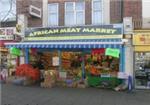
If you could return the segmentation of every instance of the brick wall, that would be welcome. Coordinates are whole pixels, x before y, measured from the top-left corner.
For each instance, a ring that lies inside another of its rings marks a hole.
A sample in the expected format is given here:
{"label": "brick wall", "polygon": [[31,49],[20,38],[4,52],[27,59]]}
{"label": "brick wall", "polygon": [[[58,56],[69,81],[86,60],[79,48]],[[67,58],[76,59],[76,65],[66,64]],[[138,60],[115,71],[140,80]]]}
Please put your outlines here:
{"label": "brick wall", "polygon": [[[122,0],[110,0],[110,23],[121,23],[122,21],[122,8],[121,10],[122,4]],[[64,20],[65,14],[65,2],[70,2],[68,1],[73,2],[78,1],[80,0],[49,0],[48,3],[59,3],[59,26],[64,26],[64,21],[65,19]],[[90,25],[92,22],[92,18],[91,20],[92,15],[91,11],[92,7],[91,0],[85,0],[85,25]]]}
{"label": "brick wall", "polygon": [[118,23],[122,22],[124,16],[125,17],[132,17],[133,19],[134,24],[135,22],[135,27],[134,25],[135,28],[138,27],[140,28],[141,27],[142,17],[142,0],[110,0],[110,19],[111,23]]}
{"label": "brick wall", "polygon": [[90,1],[87,0],[85,3],[85,23],[86,25],[90,25],[92,22],[92,8],[91,1],[89,0]]}
{"label": "brick wall", "polygon": [[132,17],[133,19],[134,28],[137,29],[143,28],[142,27],[142,0],[124,0],[123,6],[124,10],[123,15],[125,17]]}
{"label": "brick wall", "polygon": [[123,16],[125,17],[132,16],[134,20],[135,19],[142,19],[142,0],[124,0],[123,6],[124,8],[124,12]]}
{"label": "brick wall", "polygon": [[[110,0],[110,23],[121,23],[123,17],[133,17],[133,20],[142,20],[142,0]],[[20,14],[25,13],[28,18],[28,27],[41,27],[42,25],[42,19],[35,18],[29,15],[28,9],[30,4],[37,6],[42,8],[42,0],[17,0],[17,14]],[[59,3],[59,26],[64,26],[65,8],[65,2],[69,2],[69,1],[73,2],[78,1],[80,0],[48,0],[48,3]],[[85,0],[85,23],[86,25],[90,25],[92,22],[91,16],[92,18],[91,9],[91,0]]]}
{"label": "brick wall", "polygon": [[42,27],[42,17],[41,19],[34,17],[32,17],[29,13],[29,6],[32,5],[33,5],[42,9],[42,0],[15,0],[17,1],[16,8],[17,6],[16,10],[17,14],[25,14],[27,16],[28,20],[28,27]]}
{"label": "brick wall", "polygon": [[122,21],[122,0],[110,0],[110,23],[121,23]]}

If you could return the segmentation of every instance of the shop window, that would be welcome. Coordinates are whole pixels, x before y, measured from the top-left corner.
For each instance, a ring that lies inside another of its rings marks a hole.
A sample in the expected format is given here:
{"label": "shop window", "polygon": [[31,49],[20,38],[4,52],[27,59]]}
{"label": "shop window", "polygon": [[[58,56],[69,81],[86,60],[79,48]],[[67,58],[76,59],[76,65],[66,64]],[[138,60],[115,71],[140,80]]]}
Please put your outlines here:
{"label": "shop window", "polygon": [[[56,50],[50,51],[47,49],[30,49],[30,61],[29,61],[31,65],[43,72],[41,72],[42,76],[44,71],[44,76],[41,78],[44,78],[44,82],[41,83],[41,86],[44,87],[46,86],[51,87],[57,85],[57,86],[72,87],[77,87],[84,88],[88,85],[89,86],[97,87],[98,86],[115,88],[120,83],[117,78],[117,74],[119,71],[119,66],[120,60],[119,62],[119,57],[105,56],[105,50],[107,49],[102,48],[100,49],[94,49],[82,52],[81,50],[74,51],[72,50],[66,50],[60,51]],[[51,78],[53,79],[51,79],[47,78],[47,76]]]}
{"label": "shop window", "polygon": [[150,53],[146,52],[136,52],[135,55],[135,84],[136,88],[149,88],[150,90]]}
{"label": "shop window", "polygon": [[65,5],[65,25],[84,25],[85,23],[85,3],[83,2],[66,2]]}
{"label": "shop window", "polygon": [[102,78],[104,75],[110,77],[117,77],[117,73],[119,72],[119,58],[117,58],[110,56],[106,56],[105,53],[105,49],[94,49],[93,48],[92,53],[88,54],[85,55],[85,64],[86,72],[96,76],[100,76],[100,74]]}
{"label": "shop window", "polygon": [[66,72],[67,74],[67,78],[73,79],[77,78],[81,78],[82,77],[81,73],[82,75],[82,66],[81,68],[82,61],[81,56],[81,52],[62,52],[61,56],[62,62],[62,70]]}
{"label": "shop window", "polygon": [[34,68],[38,68],[40,70],[58,70],[58,66],[60,65],[54,65],[53,60],[54,58],[58,57],[58,52],[56,51],[51,52],[47,51],[36,51],[36,52],[32,49],[31,50],[29,63],[30,61],[30,63]]}
{"label": "shop window", "polygon": [[102,24],[103,22],[103,0],[92,0],[92,24]]}
{"label": "shop window", "polygon": [[58,3],[51,3],[53,4],[48,4],[48,25],[51,26],[58,26]]}
{"label": "shop window", "polygon": [[7,66],[7,53],[0,52],[0,71],[2,71],[4,69],[8,69]]}

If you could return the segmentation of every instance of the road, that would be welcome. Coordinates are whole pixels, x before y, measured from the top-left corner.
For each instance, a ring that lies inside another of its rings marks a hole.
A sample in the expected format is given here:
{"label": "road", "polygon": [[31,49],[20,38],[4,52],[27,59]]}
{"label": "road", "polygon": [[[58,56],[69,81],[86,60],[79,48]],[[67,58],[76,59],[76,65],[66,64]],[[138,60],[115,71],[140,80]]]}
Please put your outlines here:
{"label": "road", "polygon": [[88,88],[84,89],[68,88],[50,88],[52,89],[43,88],[35,86],[27,87],[11,85],[12,84],[4,84],[2,85],[1,86],[1,105],[150,105],[150,90],[137,90],[131,93],[125,92],[117,92],[112,90],[104,89]]}

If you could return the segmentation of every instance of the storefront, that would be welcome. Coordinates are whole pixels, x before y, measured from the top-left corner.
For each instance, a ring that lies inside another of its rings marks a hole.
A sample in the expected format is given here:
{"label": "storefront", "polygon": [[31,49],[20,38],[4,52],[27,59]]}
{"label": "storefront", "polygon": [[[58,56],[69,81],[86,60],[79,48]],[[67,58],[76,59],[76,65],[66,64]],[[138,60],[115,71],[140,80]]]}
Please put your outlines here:
{"label": "storefront", "polygon": [[150,30],[136,30],[134,35],[133,37],[134,53],[134,59],[135,65],[134,63],[135,81],[135,88],[146,89],[150,89]]}
{"label": "storefront", "polygon": [[15,28],[13,27],[9,27],[5,28],[0,28],[0,71],[2,71],[4,69],[8,69],[8,62],[7,64],[8,56],[8,48],[6,48],[4,44],[9,42],[13,42],[14,40],[14,36],[13,36],[15,32]]}
{"label": "storefront", "polygon": [[[9,49],[5,46],[5,43],[15,42],[14,33],[15,35],[15,28],[13,27],[8,27],[4,28],[0,28],[0,82],[4,82],[6,79],[6,78],[9,74],[9,69],[10,71],[13,65],[11,63],[13,62],[9,62],[12,58],[9,53]],[[16,58],[18,57],[15,57],[14,61],[16,64]]]}
{"label": "storefront", "polygon": [[2,71],[2,70],[7,68],[7,59],[8,49],[4,47],[0,47],[0,71]]}
{"label": "storefront", "polygon": [[[125,63],[124,59],[125,55],[124,53],[125,51],[122,39],[123,37],[122,29],[122,25],[119,24],[115,25],[92,26],[65,27],[43,28],[39,28],[27,29],[24,41],[19,43],[7,43],[6,46],[10,48],[15,47],[15,48],[24,49],[25,64],[30,64],[36,68],[45,71],[52,70],[57,71],[59,75],[59,79],[57,79],[57,83],[63,80],[69,85],[67,86],[73,87],[77,86],[76,83],[80,81],[81,84],[85,84],[83,80],[87,80],[88,84],[95,87],[100,85],[103,86],[113,87],[119,84],[120,82],[118,78],[118,72],[124,72],[125,67]],[[45,84],[43,82],[42,86]]]}

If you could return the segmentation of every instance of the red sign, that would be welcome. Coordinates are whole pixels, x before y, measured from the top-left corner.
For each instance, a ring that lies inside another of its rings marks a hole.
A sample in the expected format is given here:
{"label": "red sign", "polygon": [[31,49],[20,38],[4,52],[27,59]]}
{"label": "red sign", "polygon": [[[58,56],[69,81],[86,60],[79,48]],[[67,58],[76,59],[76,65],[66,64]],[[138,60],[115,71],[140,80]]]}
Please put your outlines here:
{"label": "red sign", "polygon": [[94,49],[92,50],[92,54],[104,54],[105,52],[105,48],[101,48],[99,49]]}

